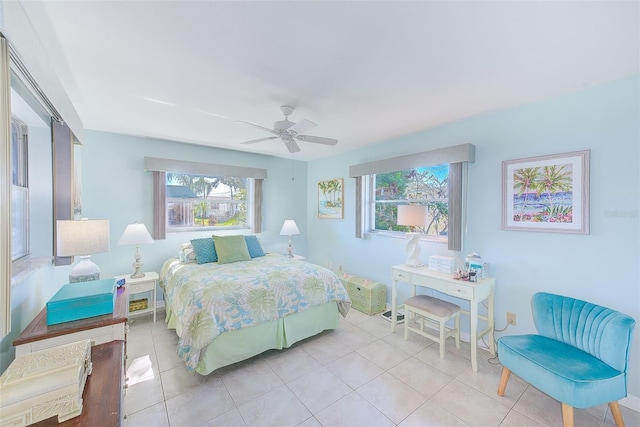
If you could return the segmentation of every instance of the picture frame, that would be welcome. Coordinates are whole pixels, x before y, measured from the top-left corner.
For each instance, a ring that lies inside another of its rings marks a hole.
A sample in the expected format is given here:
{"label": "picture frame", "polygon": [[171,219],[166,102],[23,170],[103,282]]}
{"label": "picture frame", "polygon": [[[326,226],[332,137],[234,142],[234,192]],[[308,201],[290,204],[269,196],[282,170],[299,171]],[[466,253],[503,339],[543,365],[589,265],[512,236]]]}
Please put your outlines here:
{"label": "picture frame", "polygon": [[573,152],[502,161],[502,230],[509,230],[583,234],[589,234],[589,211],[590,149]]}
{"label": "picture frame", "polygon": [[329,179],[331,180],[320,181],[318,184],[318,219],[343,219],[344,211],[344,182],[342,178]]}

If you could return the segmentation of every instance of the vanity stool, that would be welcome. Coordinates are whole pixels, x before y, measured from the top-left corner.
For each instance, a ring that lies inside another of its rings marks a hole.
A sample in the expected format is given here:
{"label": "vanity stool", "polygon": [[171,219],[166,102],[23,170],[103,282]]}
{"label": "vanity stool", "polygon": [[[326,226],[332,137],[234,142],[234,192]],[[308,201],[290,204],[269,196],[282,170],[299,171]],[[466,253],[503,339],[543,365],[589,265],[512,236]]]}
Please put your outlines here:
{"label": "vanity stool", "polygon": [[[460,322],[459,317],[461,308],[459,306],[449,302],[425,295],[416,295],[406,300],[404,304],[405,316],[405,320],[404,339],[407,340],[409,331],[412,331],[429,339],[438,343],[440,347],[440,358],[444,360],[445,348],[445,341],[447,337],[455,336],[456,346],[460,350]],[[439,336],[429,333],[425,331],[425,320],[438,324]],[[409,325],[411,321],[411,313],[414,313],[413,317],[419,325],[419,328]],[[454,328],[445,327],[446,322],[455,318]]]}

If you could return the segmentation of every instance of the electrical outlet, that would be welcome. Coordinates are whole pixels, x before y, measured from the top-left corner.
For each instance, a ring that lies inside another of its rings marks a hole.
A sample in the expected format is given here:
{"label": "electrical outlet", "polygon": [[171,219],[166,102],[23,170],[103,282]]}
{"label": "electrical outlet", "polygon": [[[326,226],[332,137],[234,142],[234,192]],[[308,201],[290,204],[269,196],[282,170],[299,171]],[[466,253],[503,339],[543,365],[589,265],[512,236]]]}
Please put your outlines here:
{"label": "electrical outlet", "polygon": [[510,325],[516,326],[516,314],[512,312],[507,312],[507,324]]}

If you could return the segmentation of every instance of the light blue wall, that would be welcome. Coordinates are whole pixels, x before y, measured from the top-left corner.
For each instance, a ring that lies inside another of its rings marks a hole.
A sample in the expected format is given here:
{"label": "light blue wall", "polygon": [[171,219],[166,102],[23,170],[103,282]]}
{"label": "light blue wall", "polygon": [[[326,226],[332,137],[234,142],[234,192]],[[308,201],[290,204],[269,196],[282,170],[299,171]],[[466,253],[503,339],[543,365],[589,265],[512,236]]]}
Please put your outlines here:
{"label": "light blue wall", "polygon": [[[527,333],[535,330],[531,319],[530,298],[536,291],[550,291],[602,304],[626,313],[640,321],[640,221],[639,212],[640,108],[639,103],[640,79],[636,77],[533,104],[477,116],[381,143],[375,146],[342,155],[311,162],[308,168],[308,259],[319,264],[343,265],[345,271],[363,275],[391,286],[390,266],[404,262],[406,240],[377,236],[355,239],[354,179],[347,177],[350,165],[464,143],[476,145],[476,162],[469,166],[468,226],[462,252],[451,254],[443,244],[422,244],[422,255],[456,255],[461,265],[466,253],[477,252],[490,264],[490,274],[497,279],[495,314],[498,328],[505,327],[507,310],[517,314],[517,326],[509,328],[504,334]],[[501,230],[501,161],[586,149],[591,149],[591,233],[586,235],[506,231]],[[345,177],[345,219],[329,220],[317,218],[317,184],[320,180]],[[640,327],[636,327],[631,356],[635,362],[630,371],[630,393],[640,397]],[[610,216],[607,211],[616,211],[627,216]]]}
{"label": "light blue wall", "polygon": [[[287,238],[278,234],[285,219],[294,218],[301,229],[306,229],[306,171],[307,167],[305,162],[294,161],[295,180],[292,181],[292,160],[168,141],[92,131],[86,131],[82,152],[82,187],[83,217],[110,219],[111,250],[91,257],[100,268],[103,277],[133,273],[134,248],[130,246],[118,246],[117,242],[128,224],[136,221],[144,223],[151,233],[153,227],[152,194],[152,173],[144,171],[144,156],[261,168],[267,169],[267,178],[263,183],[264,202],[262,234],[258,235],[265,250],[286,253]],[[187,233],[167,233],[167,239],[141,247],[143,270],[159,272],[164,260],[176,255],[183,243],[197,237],[210,236],[212,232],[191,232]],[[300,236],[294,236],[294,248],[302,253],[306,252],[306,240]]]}

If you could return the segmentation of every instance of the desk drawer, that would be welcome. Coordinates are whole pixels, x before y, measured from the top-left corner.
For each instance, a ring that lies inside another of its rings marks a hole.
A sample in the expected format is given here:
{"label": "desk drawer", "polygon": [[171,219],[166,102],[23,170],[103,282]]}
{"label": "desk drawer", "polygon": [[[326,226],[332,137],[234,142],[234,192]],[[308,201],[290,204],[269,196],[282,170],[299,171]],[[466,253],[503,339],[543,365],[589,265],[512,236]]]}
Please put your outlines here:
{"label": "desk drawer", "polygon": [[403,271],[394,269],[392,269],[392,279],[400,281],[411,284],[412,282],[412,274],[408,272]]}
{"label": "desk drawer", "polygon": [[438,278],[419,275],[413,275],[413,282],[415,285],[424,286],[443,293],[447,293],[447,285],[448,285],[446,281]]}
{"label": "desk drawer", "polygon": [[454,296],[459,296],[466,299],[474,299],[474,292],[475,288],[471,285],[452,283],[448,283],[447,294]]}

